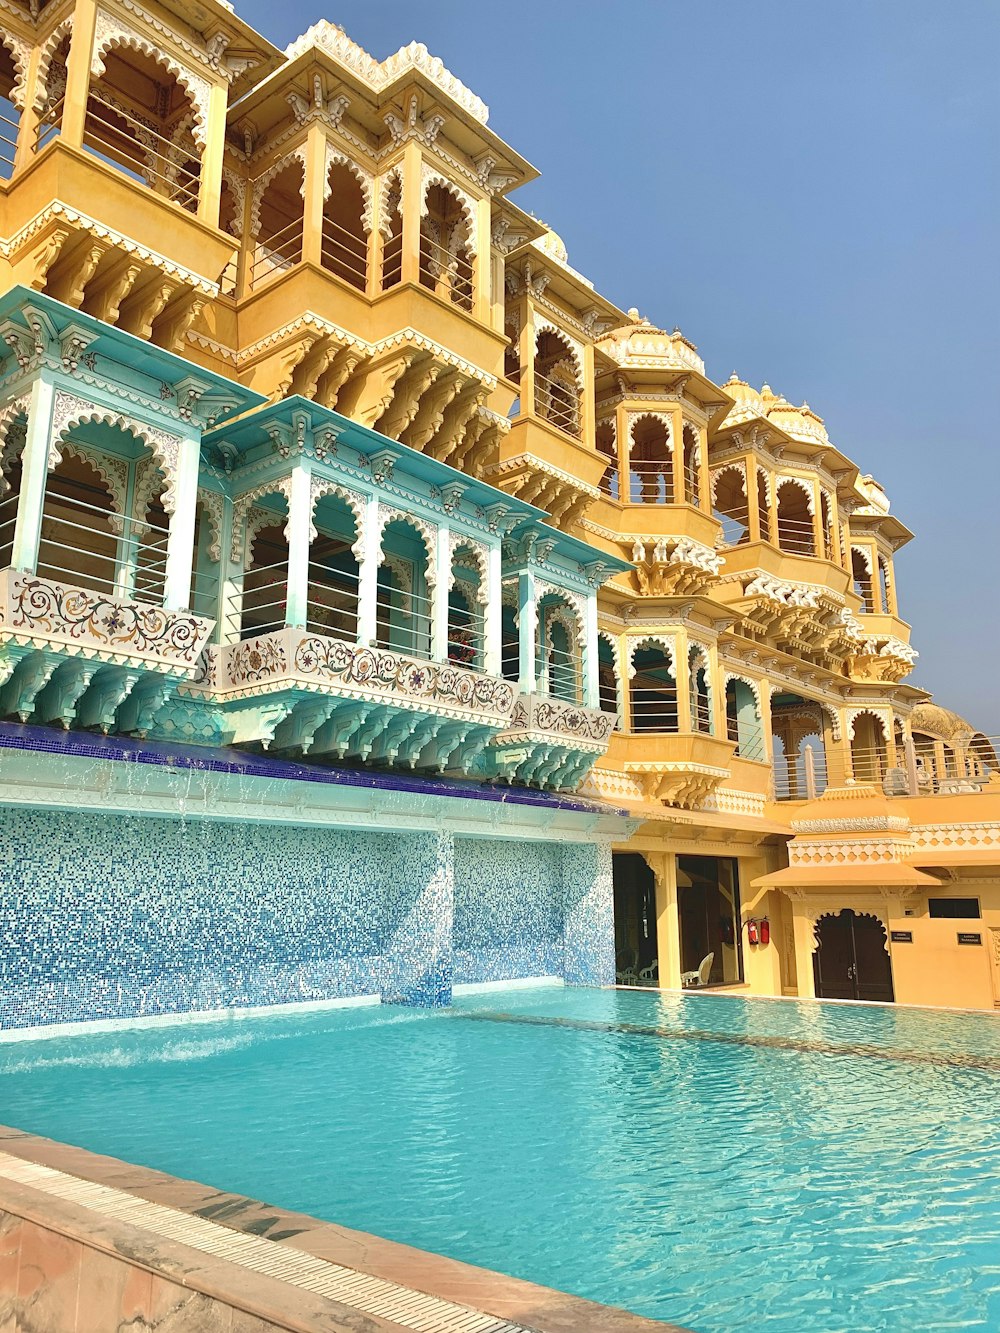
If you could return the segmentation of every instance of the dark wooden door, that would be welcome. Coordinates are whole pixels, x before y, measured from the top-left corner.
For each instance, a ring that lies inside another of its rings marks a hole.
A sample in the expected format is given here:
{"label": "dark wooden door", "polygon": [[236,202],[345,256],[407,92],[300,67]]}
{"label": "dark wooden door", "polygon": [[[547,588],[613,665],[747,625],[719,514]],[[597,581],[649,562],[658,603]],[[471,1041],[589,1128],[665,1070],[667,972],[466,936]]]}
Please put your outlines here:
{"label": "dark wooden door", "polygon": [[894,1000],[890,960],[885,947],[885,929],[876,917],[844,909],[836,916],[823,917],[819,923],[817,948],[814,953],[814,971],[816,995],[821,998],[890,1002]]}

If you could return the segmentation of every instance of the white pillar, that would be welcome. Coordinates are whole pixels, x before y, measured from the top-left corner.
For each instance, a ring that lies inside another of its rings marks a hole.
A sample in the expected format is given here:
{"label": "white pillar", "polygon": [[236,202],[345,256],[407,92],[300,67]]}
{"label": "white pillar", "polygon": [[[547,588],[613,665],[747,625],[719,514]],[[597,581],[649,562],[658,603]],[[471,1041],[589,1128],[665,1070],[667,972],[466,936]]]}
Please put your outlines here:
{"label": "white pillar", "polygon": [[26,436],[22,457],[22,478],[18,501],[10,565],[16,569],[32,572],[36,571],[45,489],[48,470],[48,454],[52,431],[52,421],[55,391],[53,385],[41,375],[32,384],[28,408]]}
{"label": "white pillar", "polygon": [[449,595],[451,580],[451,563],[450,530],[446,523],[437,527],[436,549],[437,580],[433,586],[428,585],[428,592],[431,602],[431,656],[433,661],[444,662],[448,659]]}
{"label": "white pillar", "polygon": [[288,558],[285,625],[305,628],[307,621],[311,513],[311,476],[308,468],[300,462],[292,467],[287,530]]}
{"label": "white pillar", "polygon": [[520,573],[518,580],[519,600],[519,686],[521,693],[527,695],[535,692],[536,683],[537,629],[538,620],[536,583],[534,574],[529,571]]}
{"label": "white pillar", "polygon": [[503,604],[502,581],[502,552],[501,545],[489,546],[488,555],[487,580],[485,610],[485,643],[484,666],[486,673],[499,677],[502,673],[502,620]]}
{"label": "white pillar", "polygon": [[587,707],[600,709],[599,654],[598,621],[597,612],[597,596],[595,590],[587,594],[585,611],[584,694],[584,701]]}
{"label": "white pillar", "polygon": [[196,437],[182,439],[179,444],[174,482],[174,509],[169,522],[164,587],[164,608],[169,610],[186,609],[190,607],[198,476],[200,457],[200,440]]}
{"label": "white pillar", "polygon": [[375,494],[366,498],[363,520],[363,552],[359,567],[358,590],[358,643],[362,646],[373,646],[377,637],[377,588],[378,572],[381,556],[381,548],[378,521],[378,499]]}

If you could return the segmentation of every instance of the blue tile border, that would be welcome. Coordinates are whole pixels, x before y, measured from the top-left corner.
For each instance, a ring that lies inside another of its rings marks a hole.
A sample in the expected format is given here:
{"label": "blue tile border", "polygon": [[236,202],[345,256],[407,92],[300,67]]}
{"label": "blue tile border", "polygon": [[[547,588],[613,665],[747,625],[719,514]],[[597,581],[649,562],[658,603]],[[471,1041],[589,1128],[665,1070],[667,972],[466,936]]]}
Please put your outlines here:
{"label": "blue tile border", "polygon": [[123,737],[100,737],[88,732],[57,729],[0,721],[0,749],[24,750],[127,763],[135,763],[286,781],[309,782],[367,789],[380,789],[451,798],[479,800],[573,812],[627,817],[626,810],[593,800],[531,789],[443,778],[432,778],[334,765],[319,767],[226,747],[212,748]]}

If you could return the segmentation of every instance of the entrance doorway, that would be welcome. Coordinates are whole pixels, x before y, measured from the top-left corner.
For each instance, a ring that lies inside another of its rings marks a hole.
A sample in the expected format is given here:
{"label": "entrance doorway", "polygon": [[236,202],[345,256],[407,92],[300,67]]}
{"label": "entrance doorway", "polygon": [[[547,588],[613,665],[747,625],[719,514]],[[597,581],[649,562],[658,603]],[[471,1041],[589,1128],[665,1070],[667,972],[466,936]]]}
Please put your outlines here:
{"label": "entrance doorway", "polygon": [[891,962],[886,947],[886,930],[877,917],[845,908],[837,915],[827,915],[820,918],[816,928],[817,945],[813,957],[816,996],[820,998],[894,1002]]}
{"label": "entrance doorway", "polygon": [[740,983],[743,979],[738,870],[738,861],[733,858],[678,856],[677,861],[677,880],[682,986],[694,987]]}
{"label": "entrance doorway", "polygon": [[641,854],[615,853],[613,858],[616,976],[618,984],[656,987],[659,983],[656,929],[655,880],[651,870]]}

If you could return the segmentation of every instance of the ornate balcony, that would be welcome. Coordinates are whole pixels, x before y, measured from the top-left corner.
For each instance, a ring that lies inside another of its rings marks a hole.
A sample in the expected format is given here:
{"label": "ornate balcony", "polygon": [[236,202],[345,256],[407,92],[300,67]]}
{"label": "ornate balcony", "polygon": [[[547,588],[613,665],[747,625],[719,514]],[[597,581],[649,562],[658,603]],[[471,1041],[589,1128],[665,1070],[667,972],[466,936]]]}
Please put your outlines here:
{"label": "ornate balcony", "polygon": [[686,733],[674,734],[656,732],[643,735],[617,735],[612,738],[610,763],[641,781],[647,799],[685,808],[695,808],[730,776],[730,762],[736,748],[736,742],[705,734]]}
{"label": "ornate balcony", "polygon": [[446,663],[433,663],[390,650],[368,647],[291,627],[233,644],[205,649],[197,681],[183,687],[158,721],[158,733],[178,739],[213,739],[226,743],[259,742],[264,748],[317,758],[387,764],[438,772],[468,773],[490,738],[508,724],[514,704],[514,687],[500,678]]}
{"label": "ornate balcony", "polygon": [[490,741],[488,760],[496,775],[508,781],[548,787],[575,787],[606,749],[615,721],[613,714],[536,693],[518,696],[508,726]]}

